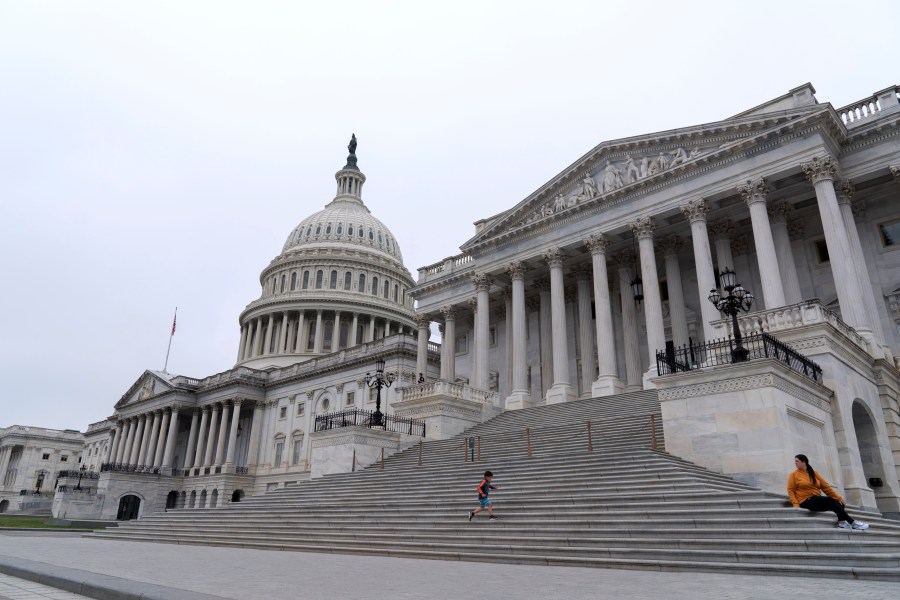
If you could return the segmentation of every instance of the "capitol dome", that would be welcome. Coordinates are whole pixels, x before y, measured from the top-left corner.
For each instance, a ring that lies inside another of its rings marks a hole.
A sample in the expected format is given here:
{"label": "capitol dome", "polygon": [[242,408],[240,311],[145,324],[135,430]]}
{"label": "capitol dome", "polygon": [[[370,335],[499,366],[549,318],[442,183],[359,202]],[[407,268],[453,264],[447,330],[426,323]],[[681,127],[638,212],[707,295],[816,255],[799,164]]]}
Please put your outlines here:
{"label": "capitol dome", "polygon": [[361,195],[366,178],[357,166],[355,135],[351,141],[346,165],[336,173],[337,194],[323,209],[307,217],[289,234],[280,254],[260,273],[261,296],[245,308],[240,317],[241,333],[237,364],[259,368],[284,366],[399,333],[411,334],[415,331],[413,301],[407,292],[415,283],[403,263],[400,247],[392,233],[364,204]]}

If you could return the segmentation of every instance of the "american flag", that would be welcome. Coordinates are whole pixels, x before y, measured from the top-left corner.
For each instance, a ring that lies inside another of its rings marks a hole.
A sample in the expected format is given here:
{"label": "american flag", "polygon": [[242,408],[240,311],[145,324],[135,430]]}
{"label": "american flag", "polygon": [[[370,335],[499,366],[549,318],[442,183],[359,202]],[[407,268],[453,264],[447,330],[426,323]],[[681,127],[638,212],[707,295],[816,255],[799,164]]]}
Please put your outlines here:
{"label": "american flag", "polygon": [[172,330],[171,331],[170,337],[174,335],[176,330],[177,316],[177,309],[176,307],[175,315],[173,318]]}

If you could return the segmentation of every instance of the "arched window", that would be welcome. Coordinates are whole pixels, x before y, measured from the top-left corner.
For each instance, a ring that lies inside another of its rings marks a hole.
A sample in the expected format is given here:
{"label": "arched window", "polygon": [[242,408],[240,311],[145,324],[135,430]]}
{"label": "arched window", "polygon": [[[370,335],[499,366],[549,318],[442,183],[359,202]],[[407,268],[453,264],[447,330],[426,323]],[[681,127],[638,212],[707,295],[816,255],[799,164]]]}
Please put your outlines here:
{"label": "arched window", "polygon": [[395,303],[398,302],[399,296],[399,287],[396,283],[394,289],[394,293],[393,300]]}
{"label": "arched window", "polygon": [[282,274],[281,278],[280,291],[282,294],[285,290],[286,280],[286,275]]}
{"label": "arched window", "polygon": [[378,291],[378,278],[373,276],[372,280],[372,284],[371,293],[373,296],[377,295]]}
{"label": "arched window", "polygon": [[386,299],[390,298],[389,297],[389,292],[390,286],[389,281],[385,280],[384,282],[383,289],[383,297]]}
{"label": "arched window", "polygon": [[334,328],[334,322],[330,320],[324,323],[324,334],[323,347],[327,352],[331,349],[333,340]]}
{"label": "arched window", "polygon": [[315,231],[316,236],[320,235],[321,231],[321,225],[317,225]]}
{"label": "arched window", "polygon": [[384,244],[384,240],[383,236],[381,232],[379,232],[378,235],[378,239],[379,245],[383,245]]}
{"label": "arched window", "polygon": [[292,291],[296,290],[297,278],[297,274],[298,273],[294,272],[291,274],[291,278],[290,289]]}
{"label": "arched window", "polygon": [[336,231],[336,234],[340,236],[343,232],[343,227],[342,223],[338,223]]}
{"label": "arched window", "polygon": [[307,237],[311,236],[312,232],[312,225],[309,225],[307,230],[306,235]]}
{"label": "arched window", "polygon": [[349,270],[345,273],[344,282],[344,290],[350,290],[351,288],[352,278],[352,274]]}
{"label": "arched window", "polygon": [[330,235],[332,230],[332,227],[330,223],[328,223],[325,231],[326,235]]}
{"label": "arched window", "polygon": [[306,351],[313,351],[315,348],[315,343],[316,329],[317,321],[313,320],[309,322],[306,344]]}
{"label": "arched window", "polygon": [[374,241],[374,232],[370,229],[368,233],[368,236],[370,241]]}
{"label": "arched window", "polygon": [[340,327],[339,337],[338,344],[339,349],[347,348],[348,345],[351,323],[346,321],[342,321]]}
{"label": "arched window", "polygon": [[316,275],[316,279],[315,288],[317,289],[321,289],[323,285],[323,280],[324,274],[322,270],[318,270]]}
{"label": "arched window", "polygon": [[352,237],[354,232],[353,227],[352,225],[348,225],[348,236],[350,236]]}
{"label": "arched window", "polygon": [[329,287],[332,289],[336,289],[337,287],[338,272],[336,270],[332,270],[330,276],[330,283]]}
{"label": "arched window", "polygon": [[366,275],[362,273],[359,276],[358,286],[358,290],[359,292],[363,292],[365,291],[366,283]]}
{"label": "arched window", "polygon": [[358,231],[358,237],[363,238],[364,236],[364,231],[362,226],[359,226]]}
{"label": "arched window", "polygon": [[308,271],[304,271],[303,276],[302,289],[308,289],[309,285],[310,272]]}

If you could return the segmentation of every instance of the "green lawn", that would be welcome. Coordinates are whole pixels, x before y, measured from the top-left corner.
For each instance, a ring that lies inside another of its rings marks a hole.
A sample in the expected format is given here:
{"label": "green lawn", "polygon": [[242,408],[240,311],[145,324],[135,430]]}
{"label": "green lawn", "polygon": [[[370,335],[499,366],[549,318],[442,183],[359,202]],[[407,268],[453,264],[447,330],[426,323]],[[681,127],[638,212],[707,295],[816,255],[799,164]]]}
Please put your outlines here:
{"label": "green lawn", "polygon": [[73,528],[70,526],[57,526],[47,525],[43,522],[48,519],[44,517],[16,517],[0,515],[0,528],[37,528],[60,529]]}

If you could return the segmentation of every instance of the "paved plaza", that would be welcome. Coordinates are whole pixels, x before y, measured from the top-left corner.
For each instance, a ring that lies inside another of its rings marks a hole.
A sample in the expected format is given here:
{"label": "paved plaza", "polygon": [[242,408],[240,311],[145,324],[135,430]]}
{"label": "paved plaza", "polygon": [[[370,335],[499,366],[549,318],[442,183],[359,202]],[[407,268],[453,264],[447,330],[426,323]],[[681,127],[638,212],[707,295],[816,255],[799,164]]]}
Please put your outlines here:
{"label": "paved plaza", "polygon": [[[36,534],[21,532],[0,532],[0,573],[7,572],[11,563],[31,561],[49,572],[76,578],[99,575],[126,591],[138,589],[137,584],[155,584],[156,594],[143,597],[198,599],[216,597],[235,599],[300,600],[389,600],[524,599],[608,599],[655,600],[663,596],[670,600],[713,598],[721,600],[819,599],[824,596],[840,599],[894,600],[897,596],[897,583],[698,573],[685,573],[529,566],[251,550],[94,540],[60,532]],[[36,590],[30,595],[5,594],[11,598],[78,598],[72,595],[42,596]],[[139,598],[139,595],[120,595],[115,598]]]}

